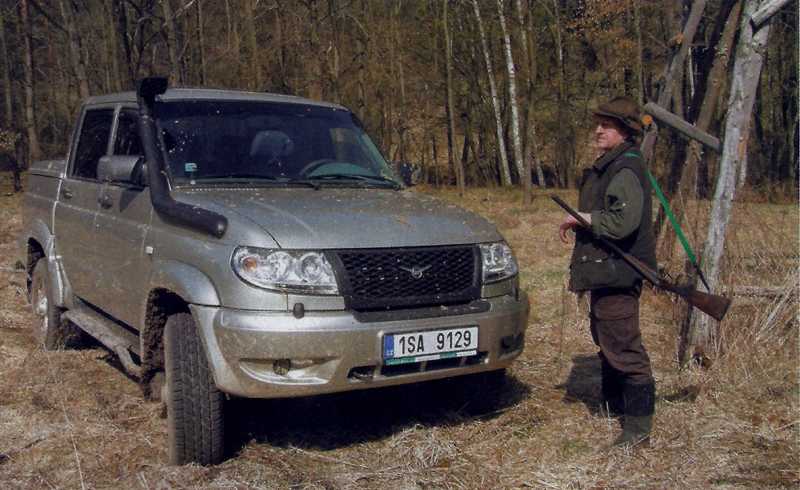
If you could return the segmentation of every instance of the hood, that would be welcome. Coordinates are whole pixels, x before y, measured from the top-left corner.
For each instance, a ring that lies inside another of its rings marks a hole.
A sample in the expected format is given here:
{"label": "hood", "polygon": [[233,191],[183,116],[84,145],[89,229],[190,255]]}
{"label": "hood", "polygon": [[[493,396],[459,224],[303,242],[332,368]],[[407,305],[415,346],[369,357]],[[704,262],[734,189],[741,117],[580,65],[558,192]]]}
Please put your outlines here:
{"label": "hood", "polygon": [[481,217],[452,204],[407,190],[399,191],[382,189],[324,188],[317,190],[309,188],[225,188],[180,189],[173,192],[175,199],[190,204],[218,208],[224,214],[235,213],[247,218],[261,227],[284,249],[326,249],[430,246],[487,242],[502,239],[494,225]]}

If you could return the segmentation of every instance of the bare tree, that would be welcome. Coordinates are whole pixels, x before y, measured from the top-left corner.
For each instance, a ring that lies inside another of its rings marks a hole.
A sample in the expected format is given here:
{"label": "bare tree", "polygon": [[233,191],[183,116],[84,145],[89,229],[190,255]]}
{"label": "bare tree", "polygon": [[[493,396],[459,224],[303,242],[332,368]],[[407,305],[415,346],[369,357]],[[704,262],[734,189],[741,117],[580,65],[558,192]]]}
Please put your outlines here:
{"label": "bare tree", "polygon": [[[511,135],[515,162],[520,180],[524,180],[525,171],[523,165],[523,155],[520,135],[519,114],[516,84],[516,74],[512,52],[510,35],[506,24],[502,0],[497,0],[498,15],[503,36],[503,42],[505,55],[509,89],[509,102],[511,110]],[[530,192],[530,179],[523,185],[527,192]]]}
{"label": "bare tree", "polygon": [[[724,79],[726,73],[742,7],[742,0],[737,0],[726,17],[721,17],[719,21],[724,23],[724,29],[720,39],[715,49],[716,53],[707,79],[706,86],[699,114],[694,124],[699,130],[708,131],[719,100]],[[685,160],[682,165],[678,165],[673,171],[679,183],[678,188],[685,198],[696,195],[697,191],[697,172],[703,150],[702,144],[697,141],[691,141]],[[680,224],[684,216],[682,200],[673,196],[670,205],[677,220]],[[675,235],[667,232],[664,236],[664,243],[663,250],[672,251]],[[664,223],[664,212],[662,207],[655,223]]]}
{"label": "bare tree", "polygon": [[30,21],[28,0],[20,0],[18,6],[21,26],[24,40],[24,64],[23,62],[24,76],[25,108],[25,124],[27,135],[30,160],[37,160],[41,158],[42,153],[38,137],[35,115],[34,98],[34,82],[33,73],[34,69],[32,49],[32,26]]}
{"label": "bare tree", "polygon": [[523,155],[525,166],[524,178],[525,180],[523,204],[529,204],[532,200],[529,183],[531,179],[531,164],[535,167],[539,186],[546,187],[544,177],[539,158],[535,151],[536,139],[536,122],[534,117],[533,102],[535,97],[536,69],[536,53],[534,47],[535,31],[533,27],[533,15],[529,15],[529,25],[525,24],[521,0],[515,0],[517,16],[528,69],[527,89],[526,98],[528,102],[525,107],[523,138]]}
{"label": "bare tree", "polygon": [[10,72],[11,70],[10,66],[11,62],[10,53],[7,45],[5,31],[5,19],[0,11],[0,52],[3,58],[3,87],[5,111],[5,127],[10,128],[13,123],[13,108],[12,93],[13,91]]}
{"label": "bare tree", "polygon": [[[732,77],[732,81],[725,123],[725,136],[714,198],[702,261],[709,287],[715,289],[719,281],[720,267],[727,227],[731,217],[733,199],[735,194],[737,172],[747,157],[747,148],[752,112],[762,66],[764,48],[767,42],[770,28],[768,23],[755,32],[749,20],[759,5],[759,0],[746,0],[741,24]],[[682,363],[686,363],[690,357],[703,355],[705,349],[715,338],[715,333],[711,328],[706,315],[697,315],[692,318],[686,337],[686,347],[682,346],[680,354]]]}
{"label": "bare tree", "polygon": [[500,109],[500,103],[495,82],[489,49],[479,7],[477,0],[473,0],[473,5],[476,19],[479,30],[487,71],[496,124],[497,140],[500,162],[500,166],[502,183],[505,187],[511,184],[511,179],[504,138],[504,132]]}
{"label": "bare tree", "polygon": [[[457,183],[459,194],[463,196],[465,183],[464,180],[464,169],[466,149],[462,152],[462,159],[456,163],[454,156],[454,133],[455,127],[454,118],[455,107],[453,101],[452,74],[452,63],[453,53],[452,42],[448,26],[448,0],[443,0],[442,22],[445,45],[446,89],[447,106],[446,104],[447,120],[448,157],[450,167],[455,169]],[[465,132],[465,143],[468,138]]]}

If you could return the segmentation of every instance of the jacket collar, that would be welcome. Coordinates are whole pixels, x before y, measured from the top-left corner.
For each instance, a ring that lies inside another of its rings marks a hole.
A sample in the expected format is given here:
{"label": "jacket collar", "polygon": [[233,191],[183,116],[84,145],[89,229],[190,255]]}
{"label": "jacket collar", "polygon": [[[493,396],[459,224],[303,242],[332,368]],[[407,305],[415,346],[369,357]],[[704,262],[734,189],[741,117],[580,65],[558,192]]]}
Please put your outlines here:
{"label": "jacket collar", "polygon": [[594,169],[599,172],[603,172],[606,166],[615,160],[627,150],[633,146],[633,143],[629,141],[624,141],[597,159],[593,165]]}

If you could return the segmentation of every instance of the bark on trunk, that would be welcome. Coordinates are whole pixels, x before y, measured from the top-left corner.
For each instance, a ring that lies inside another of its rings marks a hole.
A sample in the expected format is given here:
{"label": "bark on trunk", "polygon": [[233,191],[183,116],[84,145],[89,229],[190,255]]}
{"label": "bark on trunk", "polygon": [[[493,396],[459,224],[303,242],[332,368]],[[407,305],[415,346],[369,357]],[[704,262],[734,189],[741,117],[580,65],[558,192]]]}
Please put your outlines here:
{"label": "bark on trunk", "polygon": [[12,95],[13,91],[10,73],[10,66],[11,62],[10,55],[6,41],[5,30],[5,20],[0,12],[0,51],[3,57],[3,79],[5,127],[11,129],[13,122],[13,106]]}
{"label": "bark on trunk", "polygon": [[500,103],[495,82],[493,70],[486,36],[480,12],[479,5],[477,0],[473,0],[473,6],[479,30],[486,66],[495,118],[498,149],[500,164],[500,171],[503,186],[511,185],[510,171],[507,156],[504,137],[504,132],[500,108]]}
{"label": "bark on trunk", "polygon": [[198,38],[198,49],[200,73],[200,84],[204,86],[207,82],[207,74],[206,63],[205,46],[203,20],[202,5],[202,0],[197,0],[196,9],[197,34]]}
{"label": "bark on trunk", "polygon": [[42,154],[37,133],[36,125],[34,99],[34,89],[33,70],[34,66],[32,48],[32,27],[29,16],[29,8],[27,0],[20,0],[18,5],[21,25],[23,30],[24,46],[23,54],[24,58],[23,69],[24,73],[25,111],[25,126],[27,134],[29,151],[29,160],[34,161],[40,159]]}
{"label": "bark on trunk", "polygon": [[[708,231],[702,261],[706,278],[712,291],[718,286],[727,226],[730,220],[733,200],[735,194],[737,171],[747,157],[747,146],[753,106],[763,63],[763,54],[768,38],[770,25],[766,24],[754,33],[749,20],[758,6],[758,0],[746,0],[741,24],[732,77],[732,84],[728,102],[722,155]],[[686,340],[680,344],[687,344],[685,348],[680,349],[681,361],[684,365],[691,358],[701,357],[716,340],[716,328],[712,327],[706,315],[694,315],[689,326]]]}
{"label": "bark on trunk", "polygon": [[644,104],[645,97],[644,88],[644,76],[643,49],[641,29],[641,15],[640,0],[633,0],[634,8],[634,22],[637,47],[637,87],[638,101],[640,105]]}
{"label": "bark on trunk", "polygon": [[[259,51],[257,43],[257,35],[255,19],[255,8],[253,0],[245,0],[241,3],[243,7],[241,21],[246,49],[244,60],[249,69],[243,69],[249,88],[257,91],[263,89],[262,85],[261,70]],[[312,50],[313,56],[316,54],[316,50]],[[309,35],[310,39],[314,35]]]}
{"label": "bark on trunk", "polygon": [[171,5],[170,0],[163,0],[161,1],[164,18],[164,32],[166,32],[166,39],[170,63],[169,80],[170,86],[181,85],[183,82],[180,69],[179,42],[177,31],[177,24],[174,17],[174,12]]}
{"label": "bark on trunk", "polygon": [[127,14],[125,5],[123,0],[112,0],[112,7],[113,15],[116,21],[116,31],[123,51],[127,77],[128,81],[132,86],[136,77],[136,73],[133,61],[132,52],[132,48],[128,37]]}
{"label": "bark on trunk", "polygon": [[530,194],[530,177],[529,175],[526,183],[520,132],[518,102],[516,94],[517,93],[516,82],[516,72],[513,57],[511,50],[511,38],[507,27],[504,13],[502,0],[497,0],[498,15],[502,32],[504,49],[506,61],[506,67],[508,79],[509,103],[511,110],[511,136],[514,154],[515,163],[519,177],[523,182],[523,187],[526,193]]}
{"label": "bark on trunk", "polygon": [[[443,9],[442,20],[445,49],[446,94],[447,102],[446,110],[447,116],[447,130],[448,152],[449,166],[455,170],[457,185],[460,196],[463,196],[465,183],[464,178],[464,158],[457,162],[454,155],[454,143],[455,119],[454,115],[455,107],[453,101],[452,72],[452,60],[453,56],[452,45],[448,24],[448,0],[443,0]],[[463,157],[465,152],[461,152]]]}
{"label": "bark on trunk", "polygon": [[85,65],[83,59],[81,46],[82,42],[75,25],[75,20],[73,8],[71,2],[65,2],[65,0],[59,0],[59,5],[64,21],[64,25],[67,32],[68,42],[73,71],[78,83],[80,96],[82,100],[88,98],[90,94],[88,80]]}
{"label": "bark on trunk", "polygon": [[[526,97],[527,103],[524,110],[525,114],[523,119],[524,125],[522,133],[523,139],[523,156],[525,163],[525,175],[526,181],[531,181],[531,174],[535,169],[538,185],[543,188],[546,186],[542,169],[536,150],[536,122],[533,109],[535,96],[535,86],[537,75],[536,51],[534,47],[536,32],[533,25],[533,15],[528,16],[529,25],[525,25],[521,0],[515,0],[520,31],[525,51],[528,69],[527,93]],[[530,190],[526,188],[524,204],[530,204],[532,197]]]}

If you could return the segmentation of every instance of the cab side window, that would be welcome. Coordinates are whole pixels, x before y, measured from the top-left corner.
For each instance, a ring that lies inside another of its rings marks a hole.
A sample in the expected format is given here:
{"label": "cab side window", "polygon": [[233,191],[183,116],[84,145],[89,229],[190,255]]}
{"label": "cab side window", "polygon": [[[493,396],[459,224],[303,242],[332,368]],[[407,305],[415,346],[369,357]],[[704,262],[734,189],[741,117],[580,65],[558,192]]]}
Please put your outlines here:
{"label": "cab side window", "polygon": [[114,113],[114,109],[97,109],[86,111],[84,117],[76,152],[73,174],[75,177],[93,180],[97,178],[97,169],[99,158],[106,154]]}
{"label": "cab side window", "polygon": [[119,117],[113,153],[116,155],[142,155],[142,151],[138,131],[138,117],[136,112],[132,110],[124,110],[120,113]]}

